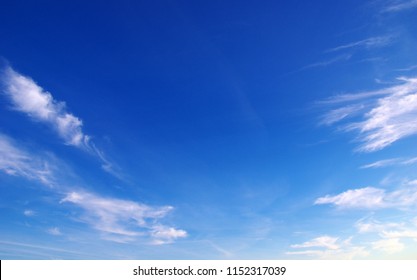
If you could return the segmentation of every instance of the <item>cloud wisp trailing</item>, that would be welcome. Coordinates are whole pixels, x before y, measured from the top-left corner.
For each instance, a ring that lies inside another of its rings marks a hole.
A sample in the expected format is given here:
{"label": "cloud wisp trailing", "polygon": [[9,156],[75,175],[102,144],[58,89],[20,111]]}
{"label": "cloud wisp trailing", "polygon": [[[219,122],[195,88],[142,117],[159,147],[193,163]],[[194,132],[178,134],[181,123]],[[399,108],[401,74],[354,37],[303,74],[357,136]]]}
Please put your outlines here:
{"label": "cloud wisp trailing", "polygon": [[397,165],[403,166],[408,165],[416,164],[417,162],[417,157],[412,157],[414,158],[394,158],[381,160],[368,164],[361,166],[362,169],[375,168],[379,168]]}
{"label": "cloud wisp trailing", "polygon": [[31,154],[17,147],[12,139],[4,135],[0,134],[0,170],[9,175],[14,176],[23,177],[30,180],[38,182],[49,187],[55,187],[55,180],[52,168],[50,162],[37,156]]}
{"label": "cloud wisp trailing", "polygon": [[361,257],[365,257],[369,255],[369,253],[365,247],[357,246],[353,246],[351,243],[351,237],[344,240],[338,237],[334,237],[326,235],[324,235],[312,239],[303,243],[291,245],[291,248],[296,249],[305,249],[301,250],[289,251],[285,253],[288,255],[303,255],[316,258],[323,259],[351,259]]}
{"label": "cloud wisp trailing", "polygon": [[82,120],[68,112],[64,102],[60,102],[54,99],[51,94],[38,85],[32,79],[14,71],[10,66],[2,71],[0,79],[3,86],[4,94],[8,97],[12,104],[14,109],[23,113],[35,121],[44,123],[53,128],[56,132],[65,142],[65,144],[80,147],[86,147],[88,144],[89,136],[83,133],[82,128]]}
{"label": "cloud wisp trailing", "polygon": [[51,93],[45,90],[32,79],[19,73],[10,67],[6,67],[0,70],[0,83],[3,94],[10,100],[13,109],[23,113],[34,121],[45,124],[54,130],[66,145],[74,146],[83,150],[95,156],[101,163],[102,169],[108,173],[118,178],[123,180],[122,173],[116,164],[112,163],[105,155],[103,151],[96,147],[92,141],[90,136],[84,133],[82,128],[83,124],[82,120],[78,117],[68,112],[65,102],[58,101],[53,97]]}
{"label": "cloud wisp trailing", "polygon": [[410,9],[417,8],[417,0],[406,0],[404,1],[390,1],[382,10],[383,13],[392,13],[399,12]]}
{"label": "cloud wisp trailing", "polygon": [[[186,231],[165,225],[161,223],[161,219],[173,211],[174,207],[170,206],[155,207],[133,201],[115,198],[104,197],[99,194],[89,192],[81,188],[75,189],[62,175],[57,168],[48,168],[48,166],[58,166],[61,164],[56,161],[52,163],[49,159],[38,156],[26,151],[18,145],[9,137],[0,134],[0,171],[11,176],[21,177],[30,181],[35,181],[48,188],[51,193],[63,197],[57,206],[64,207],[69,207],[82,210],[83,212],[77,219],[83,221],[102,234],[103,239],[126,243],[136,241],[141,237],[147,238],[151,244],[160,244],[173,243],[176,239],[187,237]],[[58,236],[63,234],[59,227],[47,228],[47,233]],[[27,218],[36,214],[31,210],[26,209],[23,213]]]}
{"label": "cloud wisp trailing", "polygon": [[[398,79],[401,84],[374,91],[364,92],[357,94],[349,94],[333,97],[322,102],[322,104],[329,105],[341,105],[337,108],[331,110],[323,116],[322,124],[332,125],[351,118],[358,115],[358,120],[344,123],[340,128],[345,131],[354,131],[358,132],[358,140],[362,143],[358,148],[359,151],[370,152],[380,150],[388,146],[401,139],[417,134],[417,78],[407,78],[403,77]],[[354,108],[361,108],[359,111]]]}
{"label": "cloud wisp trailing", "polygon": [[381,188],[369,187],[355,189],[351,189],[336,195],[326,195],[315,200],[314,204],[317,205],[330,204],[342,209],[369,209],[373,210],[387,208],[406,209],[415,206],[417,202],[417,185],[415,181],[408,183],[408,185],[393,191],[387,191]]}
{"label": "cloud wisp trailing", "polygon": [[360,48],[365,49],[384,47],[392,43],[393,37],[391,36],[379,36],[375,37],[372,37],[362,40],[349,43],[332,48],[325,51],[326,53],[340,51],[344,50]]}
{"label": "cloud wisp trailing", "polygon": [[87,192],[69,192],[61,201],[61,203],[70,203],[76,205],[84,210],[81,220],[89,224],[97,230],[108,235],[115,240],[114,237],[123,237],[118,239],[120,242],[133,241],[137,237],[146,235],[151,236],[153,244],[161,244],[170,243],[176,239],[187,236],[185,231],[162,225],[157,222],[159,219],[164,217],[174,209],[170,206],[158,207],[153,207],[128,200],[124,200],[111,198],[106,198]]}

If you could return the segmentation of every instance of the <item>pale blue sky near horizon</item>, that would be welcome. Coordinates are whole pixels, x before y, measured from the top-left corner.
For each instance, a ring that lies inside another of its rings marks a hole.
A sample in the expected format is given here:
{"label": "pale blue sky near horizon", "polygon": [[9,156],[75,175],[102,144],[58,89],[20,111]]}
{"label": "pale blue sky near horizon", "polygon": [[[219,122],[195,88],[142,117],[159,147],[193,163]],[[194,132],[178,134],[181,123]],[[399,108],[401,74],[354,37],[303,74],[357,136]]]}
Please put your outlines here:
{"label": "pale blue sky near horizon", "polygon": [[0,255],[0,259],[415,259],[417,254],[417,152],[415,145],[417,130],[417,0],[331,1],[127,1],[70,1],[18,1],[0,1]]}

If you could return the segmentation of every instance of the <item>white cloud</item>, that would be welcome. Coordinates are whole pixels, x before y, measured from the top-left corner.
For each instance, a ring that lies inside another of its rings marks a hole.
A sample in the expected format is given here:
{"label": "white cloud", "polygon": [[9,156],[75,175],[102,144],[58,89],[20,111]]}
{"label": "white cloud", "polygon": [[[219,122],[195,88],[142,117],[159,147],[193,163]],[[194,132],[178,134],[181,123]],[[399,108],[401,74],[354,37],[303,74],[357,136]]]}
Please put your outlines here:
{"label": "white cloud", "polygon": [[310,64],[301,68],[299,71],[301,71],[312,68],[321,67],[325,67],[336,63],[342,61],[347,61],[353,56],[349,54],[345,54],[333,58],[331,59],[318,62]]}
{"label": "white cloud", "polygon": [[[363,92],[358,94],[347,94],[331,98],[322,102],[324,104],[337,104],[349,102],[355,102],[330,111],[324,117],[328,124],[334,124],[351,116],[342,113],[358,106],[364,106],[359,121],[345,123],[342,128],[346,131],[358,131],[358,140],[363,143],[359,146],[358,150],[368,152],[380,150],[403,138],[408,137],[417,133],[417,78],[398,78],[402,84],[385,88],[381,90],[367,92]],[[338,112],[335,117],[335,112]]]}
{"label": "white cloud", "polygon": [[383,8],[382,12],[389,12],[387,13],[394,12],[399,12],[405,10],[411,9],[417,7],[417,0],[408,0],[404,1],[394,1],[390,4],[384,8]]}
{"label": "white cloud", "polygon": [[10,98],[15,110],[19,111],[24,113],[34,120],[45,123],[52,127],[65,142],[66,144],[81,147],[85,146],[88,142],[89,136],[85,135],[82,130],[82,120],[67,112],[65,107],[65,103],[54,100],[51,94],[36,84],[31,78],[24,76],[9,67],[4,70],[0,80],[4,86],[4,94]]}
{"label": "white cloud", "polygon": [[291,245],[292,248],[297,249],[310,249],[308,250],[290,251],[285,254],[290,255],[304,255],[317,258],[324,259],[351,259],[361,257],[365,257],[369,255],[369,252],[364,247],[356,246],[352,246],[351,242],[351,238],[341,240],[337,237],[333,237],[325,235],[313,239],[300,244]]}
{"label": "white cloud", "polygon": [[172,227],[170,227],[159,225],[155,225],[152,230],[151,235],[154,239],[153,243],[157,245],[167,244],[168,243],[172,243],[175,239],[187,237],[187,233],[183,230],[179,230]]}
{"label": "white cloud", "polygon": [[315,202],[315,204],[333,204],[339,207],[344,208],[380,208],[385,206],[384,197],[385,199],[385,192],[384,190],[371,187],[364,187],[366,188],[349,190],[337,195],[332,196],[328,195],[318,198]]}
{"label": "white cloud", "polygon": [[389,166],[397,164],[401,162],[401,159],[399,158],[391,158],[393,159],[389,159],[381,160],[368,164],[361,166],[362,169],[375,168],[377,168]]}
{"label": "white cloud", "polygon": [[368,49],[372,48],[381,47],[385,46],[391,43],[393,38],[392,36],[380,36],[376,37],[372,37],[362,40],[350,43],[333,48],[326,51],[327,52],[332,52],[349,49],[354,48],[364,48]]}
{"label": "white cloud", "polygon": [[23,213],[25,216],[30,217],[35,215],[35,212],[32,210],[25,210]]}
{"label": "white cloud", "polygon": [[321,236],[308,241],[301,244],[297,244],[290,246],[293,248],[302,248],[319,247],[323,247],[328,249],[335,250],[340,248],[340,245],[337,244],[338,238],[334,237],[326,236]]}
{"label": "white cloud", "polygon": [[0,170],[9,175],[14,176],[19,176],[28,179],[37,181],[47,186],[52,187],[54,184],[54,177],[49,164],[48,161],[44,160],[26,152],[22,149],[17,146],[12,139],[1,134],[0,135]]}
{"label": "white cloud", "polygon": [[407,158],[409,159],[401,158],[396,158],[380,160],[372,163],[361,166],[362,169],[373,168],[378,168],[396,165],[411,165],[417,163],[417,157],[412,157],[414,158]]}
{"label": "white cloud", "polygon": [[340,108],[339,108],[332,110],[324,116],[321,122],[321,124],[326,125],[331,125],[353,115],[355,115],[359,113],[364,107],[363,105],[353,105],[351,106],[347,106]]}
{"label": "white cloud", "polygon": [[382,232],[382,236],[386,238],[412,238],[417,239],[417,230],[407,229],[403,230],[397,231],[384,231]]}
{"label": "white cloud", "polygon": [[398,238],[391,238],[389,239],[382,239],[378,241],[372,243],[373,249],[378,250],[385,252],[389,254],[397,253],[403,251],[405,247],[406,246],[402,243],[400,241]]}
{"label": "white cloud", "polygon": [[57,227],[51,227],[53,228],[49,228],[47,229],[47,233],[49,233],[49,234],[57,236],[62,235],[62,234],[59,228]]}
{"label": "white cloud", "polygon": [[332,204],[341,208],[371,209],[390,208],[407,208],[415,206],[417,202],[417,188],[410,183],[409,185],[387,193],[384,189],[382,189],[371,187],[364,187],[366,188],[348,190],[337,195],[328,195],[316,199],[314,204],[318,205],[323,204]]}
{"label": "white cloud", "polygon": [[80,218],[89,224],[97,230],[107,234],[106,239],[112,239],[114,234],[120,241],[120,237],[127,237],[134,241],[134,237],[147,235],[152,237],[154,244],[170,243],[178,238],[186,237],[186,231],[180,230],[159,224],[157,221],[165,216],[174,209],[170,206],[158,207],[152,207],[144,204],[140,204],[132,201],[102,197],[91,193],[83,192],[72,192],[67,194],[65,198],[60,202],[64,203],[68,202],[78,206],[85,210],[85,214]]}
{"label": "white cloud", "polygon": [[383,223],[376,221],[372,220],[365,223],[362,219],[355,224],[355,226],[358,230],[358,232],[362,234],[367,233],[381,233],[389,229],[398,228],[403,228],[405,224],[401,223]]}

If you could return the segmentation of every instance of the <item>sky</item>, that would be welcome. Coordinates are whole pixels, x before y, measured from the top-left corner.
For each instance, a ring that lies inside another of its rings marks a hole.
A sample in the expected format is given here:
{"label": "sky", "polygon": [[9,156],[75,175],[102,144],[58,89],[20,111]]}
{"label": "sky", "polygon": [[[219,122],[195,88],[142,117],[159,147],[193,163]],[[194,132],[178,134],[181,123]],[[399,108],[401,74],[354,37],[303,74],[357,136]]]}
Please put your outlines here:
{"label": "sky", "polygon": [[1,0],[0,16],[0,259],[417,259],[417,108],[417,0],[322,1],[167,1],[39,1]]}

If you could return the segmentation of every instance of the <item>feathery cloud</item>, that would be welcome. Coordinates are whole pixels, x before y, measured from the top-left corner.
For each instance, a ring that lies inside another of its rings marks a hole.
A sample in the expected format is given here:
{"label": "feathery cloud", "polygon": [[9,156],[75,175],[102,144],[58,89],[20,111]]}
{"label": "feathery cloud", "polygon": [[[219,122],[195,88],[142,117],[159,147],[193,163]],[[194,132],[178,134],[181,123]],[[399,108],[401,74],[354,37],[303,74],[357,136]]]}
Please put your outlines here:
{"label": "feathery cloud", "polygon": [[34,155],[28,153],[18,147],[13,140],[6,136],[0,134],[0,170],[9,175],[23,177],[27,179],[36,181],[50,187],[54,187],[54,176],[50,166],[49,162]]}
{"label": "feathery cloud", "polygon": [[388,13],[399,12],[401,11],[410,9],[415,8],[417,7],[417,0],[408,0],[404,1],[394,1],[390,4],[382,9],[382,12]]}
{"label": "feathery cloud", "polygon": [[396,158],[380,160],[372,163],[361,166],[362,169],[375,168],[379,168],[396,165],[411,165],[417,163],[417,157],[412,157],[414,158],[403,159],[405,158]]}
{"label": "feathery cloud", "polygon": [[57,236],[62,235],[62,234],[59,228],[57,227],[51,227],[53,228],[49,228],[47,229],[47,233],[48,233],[52,235]]}
{"label": "feathery cloud", "polygon": [[304,255],[321,259],[351,259],[361,257],[365,257],[369,255],[369,253],[365,247],[357,246],[353,246],[351,243],[351,237],[344,240],[341,240],[337,237],[326,236],[320,236],[309,241],[299,244],[291,245],[292,248],[297,249],[307,249],[309,250],[291,251],[285,253],[288,255]]}
{"label": "feathery cloud", "polygon": [[65,142],[66,144],[79,147],[86,147],[90,136],[84,134],[82,130],[82,122],[79,118],[68,112],[65,107],[65,103],[54,100],[51,94],[38,85],[30,78],[22,75],[8,66],[2,73],[0,77],[4,93],[10,100],[14,109],[26,114],[31,118],[36,121],[42,122],[52,127]]}
{"label": "feathery cloud", "polygon": [[362,105],[362,108],[359,121],[345,123],[341,128],[345,131],[358,131],[358,140],[363,143],[358,148],[359,151],[370,152],[380,150],[403,138],[417,134],[417,78],[405,78],[403,77],[398,79],[402,84],[375,91],[365,92],[354,95],[351,94],[334,97],[323,102],[325,104],[335,104],[349,102],[357,102],[343,106],[326,114],[323,118],[330,125],[341,121],[350,117],[351,114],[344,113],[354,108]]}
{"label": "feathery cloud", "polygon": [[110,198],[106,198],[87,192],[72,192],[67,194],[61,203],[71,203],[76,205],[84,210],[84,215],[80,218],[97,230],[114,237],[126,237],[133,241],[135,237],[147,235],[153,237],[153,244],[171,243],[174,239],[185,237],[187,235],[185,231],[162,225],[158,223],[158,219],[165,217],[168,213],[172,211],[173,207],[169,206],[159,207],[152,207],[144,204],[140,204],[132,201]]}
{"label": "feathery cloud", "polygon": [[332,204],[340,208],[349,209],[369,209],[392,208],[405,208],[414,206],[417,202],[417,188],[414,183],[410,183],[409,186],[405,187],[389,192],[387,192],[383,189],[371,187],[368,187],[357,189],[348,190],[337,195],[328,195],[318,198],[314,203],[315,205],[328,204]]}
{"label": "feathery cloud", "polygon": [[372,243],[373,249],[378,250],[391,254],[400,252],[404,250],[405,246],[403,243],[401,243],[399,238],[392,238],[388,239],[382,239],[378,241],[376,241]]}
{"label": "feathery cloud", "polygon": [[291,245],[292,248],[305,248],[318,247],[322,247],[328,249],[335,250],[340,248],[340,244],[337,244],[339,238],[328,236],[321,236],[300,244]]}
{"label": "feathery cloud", "polygon": [[350,49],[355,48],[362,48],[369,49],[374,48],[383,47],[390,44],[392,42],[393,38],[392,36],[378,36],[376,37],[372,37],[362,40],[350,43],[333,48],[326,51],[327,52],[334,52],[342,50]]}

